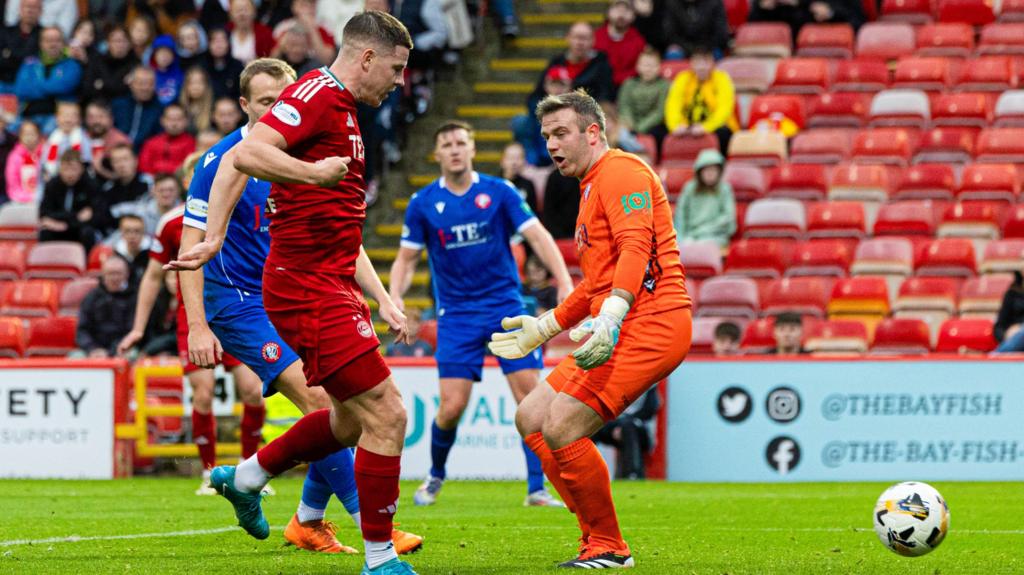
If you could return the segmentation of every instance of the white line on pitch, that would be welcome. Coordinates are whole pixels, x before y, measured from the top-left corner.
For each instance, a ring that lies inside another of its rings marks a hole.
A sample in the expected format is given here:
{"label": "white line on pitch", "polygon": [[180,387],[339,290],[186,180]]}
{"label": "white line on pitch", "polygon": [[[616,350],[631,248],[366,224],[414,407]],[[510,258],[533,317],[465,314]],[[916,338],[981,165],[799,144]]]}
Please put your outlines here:
{"label": "white line on pitch", "polygon": [[168,537],[184,537],[224,533],[239,530],[236,526],[208,529],[188,530],[168,532],[94,536],[83,536],[73,535],[62,537],[56,537],[40,539],[28,539],[0,541],[0,547],[23,545],[38,545],[52,543],[68,543],[90,541],[123,540]]}

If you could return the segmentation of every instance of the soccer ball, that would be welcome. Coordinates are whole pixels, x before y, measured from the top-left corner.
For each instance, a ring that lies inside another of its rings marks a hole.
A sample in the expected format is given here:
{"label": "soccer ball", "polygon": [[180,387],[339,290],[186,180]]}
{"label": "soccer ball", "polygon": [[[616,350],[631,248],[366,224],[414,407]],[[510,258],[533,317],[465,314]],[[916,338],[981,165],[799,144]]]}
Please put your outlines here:
{"label": "soccer ball", "polygon": [[881,543],[894,552],[904,556],[914,557],[924,555],[932,551],[943,541],[949,527],[950,513],[945,500],[936,489],[927,484],[919,482],[903,482],[890,487],[881,494],[874,508],[873,523]]}

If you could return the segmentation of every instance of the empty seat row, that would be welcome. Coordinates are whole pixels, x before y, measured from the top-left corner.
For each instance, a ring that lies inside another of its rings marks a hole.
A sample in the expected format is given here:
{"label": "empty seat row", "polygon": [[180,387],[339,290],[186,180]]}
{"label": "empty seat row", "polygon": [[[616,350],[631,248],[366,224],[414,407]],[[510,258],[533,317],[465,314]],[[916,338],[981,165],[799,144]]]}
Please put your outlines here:
{"label": "empty seat row", "polygon": [[14,317],[0,317],[0,357],[14,358],[27,357],[63,357],[76,348],[75,338],[77,319],[73,317],[35,318],[28,322],[27,329],[22,319]]}
{"label": "empty seat row", "polygon": [[79,307],[87,294],[99,284],[96,278],[87,277],[66,281],[34,279],[15,281],[0,281],[0,315],[27,318],[56,316],[77,316]]}

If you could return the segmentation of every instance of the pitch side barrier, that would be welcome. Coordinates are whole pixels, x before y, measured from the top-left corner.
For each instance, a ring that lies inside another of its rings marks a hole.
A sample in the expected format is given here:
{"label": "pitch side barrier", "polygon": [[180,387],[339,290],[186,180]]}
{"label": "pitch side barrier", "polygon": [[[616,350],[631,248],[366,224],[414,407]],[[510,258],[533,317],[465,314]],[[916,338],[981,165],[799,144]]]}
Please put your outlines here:
{"label": "pitch side barrier", "polygon": [[810,358],[797,360],[767,357],[744,357],[726,360],[691,357],[668,380],[668,480],[699,482],[752,482],[962,480],[1024,481],[1024,364],[1020,357],[930,356],[889,358]]}

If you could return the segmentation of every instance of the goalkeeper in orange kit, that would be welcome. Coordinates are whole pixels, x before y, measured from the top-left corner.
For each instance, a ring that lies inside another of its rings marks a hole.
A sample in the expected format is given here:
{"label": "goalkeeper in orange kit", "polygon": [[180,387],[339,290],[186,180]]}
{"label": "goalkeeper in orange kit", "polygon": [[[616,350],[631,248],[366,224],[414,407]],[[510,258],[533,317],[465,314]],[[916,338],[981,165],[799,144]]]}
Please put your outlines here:
{"label": "goalkeeper in orange kit", "polygon": [[688,353],[691,336],[691,302],[687,293],[669,204],[657,175],[638,156],[607,148],[604,114],[596,101],[582,91],[544,98],[535,110],[550,154],[561,175],[580,178],[581,194],[575,237],[584,279],[561,305],[539,317],[525,316],[504,319],[502,325],[508,332],[494,334],[489,346],[493,353],[504,358],[520,358],[562,331],[591,316],[569,333],[574,342],[589,338],[520,403],[515,422],[529,447],[539,456],[548,477],[578,520],[582,532],[579,556],[559,566],[591,569],[632,567],[635,561],[620,531],[612,497],[608,469],[589,437],[677,367]]}

